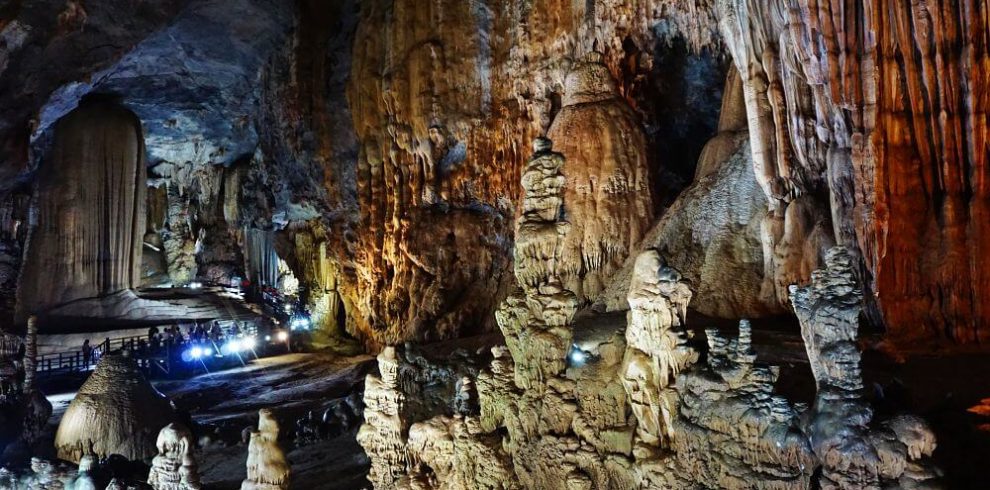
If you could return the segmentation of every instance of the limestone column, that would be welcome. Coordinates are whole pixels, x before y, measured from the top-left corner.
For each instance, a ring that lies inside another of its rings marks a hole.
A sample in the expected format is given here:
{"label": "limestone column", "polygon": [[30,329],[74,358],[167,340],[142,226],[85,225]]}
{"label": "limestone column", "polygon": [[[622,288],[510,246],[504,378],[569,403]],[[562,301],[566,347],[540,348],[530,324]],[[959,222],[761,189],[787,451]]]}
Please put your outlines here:
{"label": "limestone column", "polygon": [[142,250],[142,237],[145,230],[146,181],[145,150],[140,122],[134,114],[119,105],[104,101],[88,101],[61,119],[55,127],[53,147],[38,171],[35,194],[31,209],[25,259],[18,290],[18,317],[22,322],[27,316],[70,301],[106,295],[139,285]]}

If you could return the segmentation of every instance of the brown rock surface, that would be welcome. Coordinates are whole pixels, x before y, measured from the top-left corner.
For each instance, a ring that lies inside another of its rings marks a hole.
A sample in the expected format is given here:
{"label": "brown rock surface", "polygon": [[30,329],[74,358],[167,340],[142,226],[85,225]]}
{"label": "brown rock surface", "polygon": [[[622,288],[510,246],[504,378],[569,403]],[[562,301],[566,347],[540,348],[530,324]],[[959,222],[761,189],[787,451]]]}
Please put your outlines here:
{"label": "brown rock surface", "polygon": [[560,265],[564,287],[574,292],[581,301],[592,302],[605,289],[615,271],[621,266],[645,233],[653,219],[653,206],[649,184],[645,138],[633,111],[619,95],[615,81],[596,53],[588,61],[578,64],[565,79],[563,106],[548,131],[548,138],[555,142],[556,148],[567,160],[565,174],[565,219],[572,227],[564,238],[562,259]]}

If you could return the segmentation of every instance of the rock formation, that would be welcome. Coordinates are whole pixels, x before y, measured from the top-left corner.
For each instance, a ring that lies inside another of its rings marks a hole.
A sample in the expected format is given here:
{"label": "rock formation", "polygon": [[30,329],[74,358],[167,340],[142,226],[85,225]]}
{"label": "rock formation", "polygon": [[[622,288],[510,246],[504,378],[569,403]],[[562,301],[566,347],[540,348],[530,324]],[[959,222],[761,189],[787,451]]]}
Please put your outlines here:
{"label": "rock formation", "polygon": [[170,402],[147,381],[133,360],[125,355],[108,355],[101,358],[96,368],[79,390],[62,417],[55,438],[55,445],[59,459],[76,462],[85,455],[94,455],[101,458],[114,454],[119,454],[131,460],[146,460],[156,455],[156,442],[160,429],[173,421],[174,415]]}
{"label": "rock formation", "polygon": [[630,308],[625,336],[627,345],[622,366],[622,382],[637,421],[637,443],[658,448],[669,447],[674,438],[673,422],[678,416],[679,395],[672,385],[678,373],[698,360],[698,353],[687,345],[687,336],[680,327],[686,322],[687,308],[692,296],[690,289],[683,283],[677,271],[665,266],[657,251],[646,251],[637,258],[628,297]]}
{"label": "rock formation", "polygon": [[574,293],[563,286],[565,239],[571,225],[563,219],[567,205],[563,191],[566,178],[563,172],[564,156],[552,151],[552,141],[542,138],[535,141],[533,156],[528,163],[521,179],[524,191],[522,208],[524,212],[517,223],[515,255],[515,270],[520,289],[510,295],[496,312],[496,319],[502,329],[515,363],[515,383],[522,389],[536,388],[541,390],[546,382],[564,370],[566,356],[571,344],[571,331],[567,328],[577,311],[579,300]]}
{"label": "rock formation", "polygon": [[[541,138],[522,178],[524,211],[516,238],[516,270],[521,289],[508,297],[497,317],[507,346],[493,348],[490,368],[477,374],[474,381],[459,378],[447,404],[434,404],[434,416],[410,408],[423,398],[417,373],[419,362],[386,349],[379,358],[381,377],[369,376],[366,385],[367,418],[359,437],[373,463],[370,478],[376,488],[428,489],[435,488],[781,488],[884,488],[889,486],[939,488],[938,473],[928,459],[936,444],[931,430],[918,417],[902,416],[870,427],[872,412],[859,393],[862,387],[855,343],[862,298],[856,282],[856,260],[845,248],[835,247],[826,254],[826,269],[813,272],[811,285],[790,292],[819,390],[814,407],[807,409],[773,393],[780,368],[757,364],[749,321],[740,322],[738,339],[729,340],[713,329],[707,330],[707,362],[696,364],[699,354],[683,329],[692,293],[677,271],[669,267],[655,249],[638,256],[627,298],[630,309],[624,334],[577,332],[570,318],[577,301],[561,302],[546,292],[570,294],[557,285],[559,246],[569,228],[561,219],[560,181],[568,165]],[[477,411],[460,401],[478,399]]]}
{"label": "rock formation", "polygon": [[[388,0],[276,3],[265,0],[171,0],[130,14],[124,28],[117,28],[122,0],[106,0],[97,5],[40,0],[11,4],[0,27],[0,304],[13,308],[12,278],[38,275],[17,223],[29,217],[18,201],[43,191],[51,163],[66,137],[55,128],[89,94],[113,94],[141,121],[153,176],[174,196],[167,243],[174,277],[183,282],[194,270],[216,280],[233,274],[236,252],[220,245],[245,227],[274,232],[289,244],[297,233],[313,234],[312,247],[325,246],[347,330],[373,348],[414,340],[449,338],[495,327],[492,314],[508,290],[518,179],[530,152],[517,142],[548,133],[572,164],[574,210],[595,219],[569,219],[578,231],[572,237],[580,282],[563,281],[583,302],[606,288],[624,256],[628,273],[639,250],[654,247],[691,281],[708,314],[730,317],[777,314],[787,309],[787,285],[805,281],[833,243],[849,247],[860,258],[870,323],[887,325],[897,338],[943,337],[962,342],[978,342],[988,313],[980,301],[990,282],[982,261],[986,217],[986,78],[986,2],[876,0],[856,10],[809,0],[652,0],[564,2],[509,0],[496,4],[447,0]],[[225,224],[211,223],[214,185],[189,186],[188,177],[201,174],[237,188],[224,194]],[[725,68],[732,73],[721,116],[731,116],[698,159],[699,145],[712,135]],[[643,249],[635,245],[659,210],[690,184],[690,192],[668,209]],[[20,325],[46,292],[26,278]],[[733,291],[717,291],[722,274],[745,278]],[[751,174],[740,171],[747,139]],[[585,195],[599,206],[591,214],[577,198]],[[574,88],[582,80],[597,83],[599,91]],[[624,309],[625,290],[607,296]],[[599,195],[621,186],[637,192]]]}
{"label": "rock formation", "polygon": [[163,428],[159,433],[156,443],[158,454],[154,457],[147,483],[155,490],[199,490],[203,487],[200,483],[197,465],[192,456],[195,445],[192,439],[192,434],[183,426],[175,423],[171,423]]}
{"label": "rock formation", "polygon": [[364,395],[365,411],[365,422],[358,431],[357,439],[371,460],[371,467],[368,478],[377,489],[388,490],[396,488],[396,484],[406,470],[405,448],[408,424],[404,419],[405,395],[400,391],[399,374],[399,360],[393,347],[386,347],[378,356],[379,375],[369,374],[366,379]]}
{"label": "rock formation", "polygon": [[[763,235],[763,222],[767,212],[767,198],[755,179],[741,83],[738,73],[732,69],[726,78],[717,133],[705,146],[698,161],[694,182],[682,192],[643,238],[639,249],[655,249],[691,283],[695,297],[694,308],[702,314],[723,318],[756,317],[787,312],[787,303],[776,295],[773,270],[764,264]],[[598,302],[599,307],[612,311],[629,309],[627,295],[638,254],[632,253]]]}
{"label": "rock formation", "polygon": [[648,175],[645,138],[633,110],[620,96],[617,85],[599,53],[592,53],[583,63],[577,63],[565,79],[562,106],[546,134],[568,162],[563,197],[567,204],[566,219],[572,227],[565,236],[559,268],[564,287],[575,293],[582,302],[594,301],[645,234],[653,220],[653,208]]}
{"label": "rock formation", "polygon": [[85,455],[79,460],[78,473],[69,487],[73,490],[97,490],[97,484],[93,477],[92,473],[96,465],[96,458],[92,455]]}
{"label": "rock formation", "polygon": [[271,411],[263,408],[259,413],[259,422],[257,430],[251,432],[248,450],[247,467],[247,478],[242,482],[241,490],[288,490],[290,481],[290,467],[281,448],[278,443],[279,425]]}
{"label": "rock formation", "polygon": [[51,153],[39,170],[25,253],[25,261],[18,294],[18,310],[22,318],[63,303],[110,294],[139,285],[145,214],[146,175],[144,142],[140,122],[131,112],[110,102],[92,101],[84,104],[61,120],[57,126]]}
{"label": "rock formation", "polygon": [[[808,418],[806,430],[812,443],[812,448],[822,464],[821,488],[881,488],[880,479],[898,481],[899,486],[911,488],[932,484],[937,475],[921,459],[930,455],[935,446],[934,437],[924,421],[916,417],[902,416],[883,428],[884,435],[871,432],[872,409],[863,398],[863,382],[860,367],[860,355],[856,343],[859,317],[862,307],[862,292],[856,281],[856,265],[854,256],[845,248],[837,247],[830,250],[825,259],[826,268],[813,272],[810,286],[791,288],[791,299],[800,322],[802,334],[817,387],[817,396]],[[904,473],[909,464],[912,471]],[[883,441],[879,447],[873,441]]]}
{"label": "rock formation", "polygon": [[22,481],[26,488],[44,490],[61,490],[71,485],[74,479],[78,476],[78,472],[74,469],[62,463],[49,461],[36,457],[32,457],[30,463],[30,467],[31,473],[25,476]]}
{"label": "rock formation", "polygon": [[28,322],[27,335],[24,337],[0,331],[0,419],[3,423],[0,432],[0,452],[10,445],[19,443],[28,449],[41,438],[52,412],[52,405],[36,386],[37,326],[36,318],[31,317]]}
{"label": "rock formation", "polygon": [[678,390],[681,395],[680,416],[674,423],[677,433],[675,449],[680,466],[687,470],[688,479],[701,483],[705,488],[808,488],[812,477],[811,470],[817,463],[807,438],[801,431],[798,413],[789,401],[774,393],[774,385],[779,375],[779,367],[758,365],[750,341],[750,324],[744,320],[739,324],[739,337],[731,341],[714,329],[706,330],[708,349],[706,365],[683,373],[678,379]]}

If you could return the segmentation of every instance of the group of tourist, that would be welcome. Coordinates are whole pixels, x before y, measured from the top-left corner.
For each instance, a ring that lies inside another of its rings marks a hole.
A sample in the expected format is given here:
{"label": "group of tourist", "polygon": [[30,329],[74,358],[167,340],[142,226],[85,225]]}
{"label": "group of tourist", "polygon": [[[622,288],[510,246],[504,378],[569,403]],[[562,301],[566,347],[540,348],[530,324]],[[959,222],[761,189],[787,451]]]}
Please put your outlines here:
{"label": "group of tourist", "polygon": [[[186,346],[212,343],[217,345],[221,344],[226,336],[239,336],[242,328],[235,322],[233,327],[227,333],[221,326],[219,320],[208,324],[197,322],[189,326],[185,334],[179,325],[172,325],[162,328],[155,326],[149,327],[147,337],[122,346],[132,352],[137,358],[142,359],[153,357],[161,357],[173,352],[180,353]],[[90,359],[93,351],[87,339],[83,344],[82,351],[85,359]]]}

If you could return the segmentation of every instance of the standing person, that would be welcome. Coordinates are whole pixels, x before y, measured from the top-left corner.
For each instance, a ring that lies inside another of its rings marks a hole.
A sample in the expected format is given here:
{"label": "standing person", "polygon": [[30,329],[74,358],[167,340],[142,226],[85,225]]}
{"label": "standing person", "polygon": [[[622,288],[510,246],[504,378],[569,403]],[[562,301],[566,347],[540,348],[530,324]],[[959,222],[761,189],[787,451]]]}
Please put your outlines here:
{"label": "standing person", "polygon": [[157,326],[153,326],[149,328],[148,333],[148,341],[151,342],[154,337],[159,334],[159,330]]}
{"label": "standing person", "polygon": [[92,354],[93,350],[90,344],[90,340],[87,338],[84,342],[82,346],[82,351],[84,367],[84,370],[89,370],[90,365],[92,360]]}

